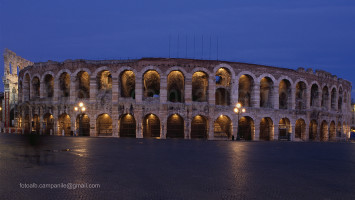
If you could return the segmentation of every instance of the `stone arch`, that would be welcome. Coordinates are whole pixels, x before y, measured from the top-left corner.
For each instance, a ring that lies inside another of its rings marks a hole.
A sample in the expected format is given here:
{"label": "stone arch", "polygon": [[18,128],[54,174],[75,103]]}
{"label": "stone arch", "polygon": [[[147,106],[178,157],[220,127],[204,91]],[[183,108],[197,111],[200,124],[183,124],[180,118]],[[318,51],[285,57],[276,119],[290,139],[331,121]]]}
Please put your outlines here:
{"label": "stone arch", "polygon": [[317,121],[313,119],[313,121],[312,119],[309,125],[309,140],[316,140],[318,137],[318,125]]}
{"label": "stone arch", "polygon": [[143,77],[143,99],[149,98],[152,97],[156,97],[158,98],[160,94],[160,74],[155,70],[149,70],[145,71],[142,77]]}
{"label": "stone arch", "polygon": [[78,71],[75,76],[76,76],[75,83],[76,93],[76,97],[80,99],[86,99],[90,98],[90,74],[88,71],[80,70],[82,71]]}
{"label": "stone arch", "polygon": [[34,76],[32,79],[32,97],[35,98],[40,98],[40,80],[38,76]]}
{"label": "stone arch", "polygon": [[176,71],[180,71],[184,77],[188,74],[186,70],[182,67],[178,66],[172,66],[174,67],[169,67],[167,71],[165,71],[164,75],[167,77],[171,72]]}
{"label": "stone arch", "polygon": [[120,84],[119,83],[120,91],[120,96],[126,98],[128,97],[129,98],[135,99],[135,86],[136,88],[135,81],[136,77],[134,71],[130,70],[125,70],[121,72],[119,76]]}
{"label": "stone arch", "polygon": [[240,139],[245,140],[250,140],[254,139],[255,130],[254,119],[248,116],[244,116],[240,118],[238,124],[238,133],[237,137],[239,136]]}
{"label": "stone arch", "polygon": [[328,125],[327,121],[323,120],[321,124],[321,128],[320,139],[322,141],[327,141],[329,137],[329,132]]}
{"label": "stone arch", "polygon": [[150,113],[152,114],[147,114],[144,119],[143,124],[143,136],[144,138],[149,137],[159,138],[160,137],[161,123],[159,118],[157,115]]}
{"label": "stone arch", "polygon": [[310,105],[312,107],[318,107],[319,105],[318,106],[319,102],[318,104],[319,100],[319,87],[318,83],[313,83],[311,87]]}
{"label": "stone arch", "polygon": [[78,76],[78,73],[83,72],[89,73],[88,74],[90,77],[91,75],[92,74],[90,69],[86,68],[79,68],[75,70],[74,73],[73,73],[70,75],[75,77]]}
{"label": "stone arch", "polygon": [[167,120],[167,132],[166,137],[169,138],[184,138],[184,119],[178,114],[172,114],[174,115],[170,115]]}
{"label": "stone arch", "polygon": [[322,90],[322,96],[321,107],[324,109],[328,109],[329,101],[329,91],[328,86],[324,86]]}
{"label": "stone arch", "polygon": [[263,108],[273,108],[273,99],[274,83],[273,79],[267,76],[266,76],[260,80],[260,107]]}
{"label": "stone arch", "polygon": [[292,97],[291,92],[292,94],[291,82],[287,79],[282,79],[279,84],[279,109],[291,109],[292,107],[292,103],[291,99]]}
{"label": "stone arch", "polygon": [[306,140],[306,124],[304,119],[300,118],[301,119],[296,120],[295,129],[295,138],[298,139]]}
{"label": "stone arch", "polygon": [[281,118],[279,122],[279,126],[278,128],[279,134],[279,138],[286,138],[290,139],[292,131],[292,127],[289,119],[285,117],[286,118]]}
{"label": "stone arch", "polygon": [[46,113],[43,117],[44,124],[43,126],[43,130],[44,134],[49,135],[55,134],[54,133],[54,118],[52,114],[48,113]]}
{"label": "stone arch", "polygon": [[266,141],[273,140],[274,134],[274,125],[272,119],[268,117],[264,117],[266,118],[262,118],[260,122],[260,140],[264,140]]}
{"label": "stone arch", "polygon": [[191,138],[195,138],[206,139],[208,138],[208,120],[205,116],[199,115],[197,115],[192,119],[191,124]]}
{"label": "stone arch", "polygon": [[201,102],[207,102],[208,100],[208,93],[209,81],[209,77],[207,73],[203,71],[197,71],[193,73],[192,78],[192,101]]}
{"label": "stone arch", "polygon": [[336,136],[336,129],[335,122],[333,121],[331,121],[329,128],[329,140],[335,140]]}
{"label": "stone arch", "polygon": [[231,77],[235,77],[235,75],[236,75],[234,70],[230,65],[223,63],[222,63],[218,65],[213,68],[213,73],[215,74],[217,73],[219,69],[223,68],[228,70],[231,76]]}
{"label": "stone arch", "polygon": [[52,98],[54,95],[54,78],[52,74],[48,73],[45,75],[44,76],[44,80],[42,81],[44,85],[43,90],[43,96],[47,98]]}
{"label": "stone arch", "polygon": [[208,74],[212,74],[212,72],[208,69],[204,67],[197,67],[193,68],[190,72],[192,74],[196,73],[197,72],[202,72]]}
{"label": "stone arch", "polygon": [[64,135],[69,136],[71,133],[71,121],[70,116],[66,113],[61,114],[58,118],[58,129],[59,127],[58,132],[60,135]]}
{"label": "stone arch", "polygon": [[30,88],[31,81],[30,76],[27,72],[25,75],[24,81],[24,85],[23,90],[24,101],[29,101],[30,99],[30,93],[31,93],[30,89],[31,87]]}
{"label": "stone arch", "polygon": [[106,113],[105,113],[98,115],[98,116],[96,120],[96,126],[97,136],[112,136],[112,119],[110,115]]}
{"label": "stone arch", "polygon": [[59,97],[69,97],[70,95],[70,86],[71,82],[70,77],[70,71],[68,74],[67,69],[60,74],[58,72],[58,78],[57,78],[59,86]]}
{"label": "stone arch", "polygon": [[307,108],[307,86],[305,82],[303,81],[298,81],[296,85],[296,91],[295,97],[296,109],[301,110],[303,110]]}
{"label": "stone arch", "polygon": [[242,104],[242,106],[247,107],[252,107],[252,102],[251,102],[254,86],[254,81],[253,77],[248,74],[244,74],[239,77],[238,91],[238,102]]}
{"label": "stone arch", "polygon": [[336,110],[336,104],[337,92],[336,87],[333,86],[332,90],[331,91],[331,108],[332,110]]}
{"label": "stone arch", "polygon": [[118,127],[120,127],[119,131],[120,137],[136,137],[136,121],[134,116],[130,114],[125,114],[120,117],[120,123],[119,121],[120,126]]}
{"label": "stone arch", "polygon": [[214,138],[217,139],[228,139],[231,137],[232,133],[232,122],[230,118],[228,116],[224,115],[221,115],[215,120],[214,125]]}
{"label": "stone arch", "polygon": [[184,101],[185,82],[185,78],[184,74],[180,71],[174,70],[175,71],[170,71],[170,72],[167,78],[167,101],[174,102],[178,102],[183,103]]}
{"label": "stone arch", "polygon": [[230,96],[232,85],[232,79],[231,72],[226,68],[220,68],[216,71],[215,75],[216,81],[215,100],[215,104],[218,105],[230,105]]}
{"label": "stone arch", "polygon": [[76,118],[76,134],[79,136],[90,136],[90,119],[88,115],[86,114],[78,114]]}

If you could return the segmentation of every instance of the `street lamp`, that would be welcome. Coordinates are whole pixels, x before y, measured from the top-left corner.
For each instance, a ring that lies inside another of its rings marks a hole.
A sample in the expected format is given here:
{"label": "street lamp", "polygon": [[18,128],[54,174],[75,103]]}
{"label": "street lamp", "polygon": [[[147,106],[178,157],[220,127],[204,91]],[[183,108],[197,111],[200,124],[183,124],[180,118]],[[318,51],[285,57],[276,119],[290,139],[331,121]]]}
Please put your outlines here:
{"label": "street lamp", "polygon": [[246,111],[246,109],[242,107],[241,103],[237,103],[235,109],[234,107],[234,112],[236,113],[238,117],[238,122],[237,120],[238,125],[237,134],[237,140],[240,140],[240,137],[238,129],[239,129],[239,121],[240,115],[241,113],[245,113]]}
{"label": "street lamp", "polygon": [[[82,128],[82,118],[85,113],[86,109],[86,107],[85,107],[83,102],[79,102],[77,107],[76,105],[74,108],[74,110],[77,114],[78,115],[79,113],[79,135],[83,135],[81,134]],[[76,133],[77,129],[75,126],[75,136],[77,135]],[[76,122],[75,125],[76,127]]]}

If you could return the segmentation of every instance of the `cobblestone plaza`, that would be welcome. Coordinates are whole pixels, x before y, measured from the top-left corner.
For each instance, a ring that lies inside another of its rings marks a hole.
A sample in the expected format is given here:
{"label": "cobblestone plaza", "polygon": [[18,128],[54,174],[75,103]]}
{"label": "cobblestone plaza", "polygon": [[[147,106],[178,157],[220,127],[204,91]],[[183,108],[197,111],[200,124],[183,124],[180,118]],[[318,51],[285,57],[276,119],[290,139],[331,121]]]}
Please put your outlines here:
{"label": "cobblestone plaza", "polygon": [[[28,136],[0,134],[0,174],[1,180],[0,199],[355,199],[355,175],[353,171],[355,167],[355,143],[311,142],[296,143],[288,142],[243,142],[169,139],[165,140],[122,138],[113,138]],[[101,188],[89,189],[27,189],[21,188],[20,184],[59,184],[64,183],[99,184]]]}

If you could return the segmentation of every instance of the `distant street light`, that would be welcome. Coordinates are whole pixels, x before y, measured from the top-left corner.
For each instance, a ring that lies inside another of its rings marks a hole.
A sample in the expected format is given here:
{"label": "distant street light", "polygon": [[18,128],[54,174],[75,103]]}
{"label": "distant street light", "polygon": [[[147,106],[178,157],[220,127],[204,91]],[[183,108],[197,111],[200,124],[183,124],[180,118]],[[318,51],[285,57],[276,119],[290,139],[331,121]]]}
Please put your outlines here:
{"label": "distant street light", "polygon": [[240,115],[241,113],[245,113],[246,111],[246,109],[242,107],[241,103],[237,103],[235,109],[234,107],[234,112],[237,114],[238,118],[237,125],[238,123],[237,136],[236,140],[240,140],[240,137],[238,129],[239,129],[239,123]]}

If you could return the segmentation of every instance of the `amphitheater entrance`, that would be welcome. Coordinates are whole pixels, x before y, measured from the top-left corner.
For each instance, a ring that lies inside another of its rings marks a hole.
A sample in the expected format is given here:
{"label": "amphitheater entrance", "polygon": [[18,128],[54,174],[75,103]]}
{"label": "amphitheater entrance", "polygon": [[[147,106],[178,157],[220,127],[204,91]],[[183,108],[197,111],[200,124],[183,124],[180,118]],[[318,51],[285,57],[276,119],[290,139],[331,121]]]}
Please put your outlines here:
{"label": "amphitheater entrance", "polygon": [[229,117],[224,115],[220,115],[214,123],[214,138],[217,139],[228,139],[231,137],[232,129],[232,123]]}
{"label": "amphitheater entrance", "polygon": [[143,123],[143,137],[146,138],[152,137],[157,138],[161,137],[160,136],[160,121],[158,117],[156,115],[152,114],[149,114],[145,116]]}
{"label": "amphitheater entrance", "polygon": [[335,123],[333,120],[330,124],[330,126],[329,130],[330,128],[329,133],[329,140],[335,140],[336,136],[336,128]]}
{"label": "amphitheater entrance", "polygon": [[316,140],[318,136],[317,130],[318,128],[318,124],[316,120],[311,120],[309,127],[309,140]]}
{"label": "amphitheater entrance", "polygon": [[279,87],[279,109],[290,109],[292,107],[291,100],[291,84],[289,80],[285,79],[284,79],[280,82]]}
{"label": "amphitheater entrance", "polygon": [[238,125],[238,134],[241,140],[252,140],[253,138],[255,128],[253,119],[250,117],[247,116],[245,117],[240,118]]}
{"label": "amphitheater entrance", "polygon": [[129,114],[124,114],[126,115],[121,116],[120,121],[120,127],[119,131],[120,137],[136,137],[136,121],[133,115]]}
{"label": "amphitheater entrance", "polygon": [[273,83],[272,79],[268,77],[265,77],[261,79],[260,84],[260,107],[265,108],[272,108],[273,106],[272,102],[273,98],[274,83]]}
{"label": "amphitheater entrance", "polygon": [[253,88],[254,82],[253,78],[249,75],[243,75],[239,78],[239,82],[238,87],[239,85],[238,94],[238,101],[245,107],[251,107],[251,95],[253,92]]}
{"label": "amphitheater entrance", "polygon": [[207,121],[205,117],[200,115],[198,115],[194,117],[191,123],[191,138],[207,139],[208,138],[207,125]]}
{"label": "amphitheater entrance", "polygon": [[201,102],[207,102],[208,98],[208,75],[204,72],[202,72],[198,71],[200,72],[195,72],[192,77],[192,101]]}
{"label": "amphitheater entrance", "polygon": [[277,139],[285,139],[290,140],[291,136],[292,130],[290,123],[290,120],[287,118],[282,118],[281,120],[280,118],[279,125],[279,133],[278,137],[280,137]]}
{"label": "amphitheater entrance", "polygon": [[54,133],[54,120],[53,115],[49,114],[51,113],[46,113],[43,118],[44,123],[44,127],[43,128],[44,134],[51,135]]}
{"label": "amphitheater entrance", "polygon": [[181,116],[177,114],[174,114],[170,116],[167,121],[167,133],[166,137],[169,138],[184,138],[184,120]]}
{"label": "amphitheater entrance", "polygon": [[184,102],[184,75],[179,71],[173,71],[169,73],[167,80],[168,101],[173,102],[180,102],[180,103]]}
{"label": "amphitheater entrance", "polygon": [[296,95],[295,106],[297,110],[301,110],[306,109],[307,102],[306,98],[307,92],[307,85],[303,82],[301,81],[297,83],[296,88]]}
{"label": "amphitheater entrance", "polygon": [[36,133],[36,134],[40,134],[40,120],[38,115],[36,113],[34,116],[33,114],[32,125],[32,131]]}
{"label": "amphitheater entrance", "polygon": [[306,125],[304,120],[303,119],[299,119],[296,121],[295,132],[295,138],[298,139],[304,140],[306,137]]}
{"label": "amphitheater entrance", "polygon": [[231,74],[228,69],[224,68],[219,68],[216,73],[215,76],[216,85],[215,96],[215,104],[218,105],[230,105],[230,101],[231,81]]}
{"label": "amphitheater entrance", "polygon": [[120,84],[119,84],[121,91],[121,97],[127,98],[132,97],[130,98],[135,99],[135,76],[134,72],[129,70],[125,70],[125,71],[121,73],[120,78]]}
{"label": "amphitheater entrance", "polygon": [[88,73],[84,71],[81,71],[77,74],[76,79],[76,87],[77,95],[76,93],[77,98],[82,99],[90,98],[90,77]]}
{"label": "amphitheater entrance", "polygon": [[320,138],[321,141],[327,141],[328,139],[329,131],[328,127],[328,123],[324,120],[321,125],[321,129]]}
{"label": "amphitheater entrance", "polygon": [[58,134],[65,135],[70,135],[71,131],[71,123],[70,116],[68,114],[64,113],[63,114],[59,116],[58,120],[59,130]]}
{"label": "amphitheater entrance", "polygon": [[160,76],[158,72],[153,70],[148,70],[150,71],[145,72],[143,78],[143,99],[149,98],[152,97],[159,97],[160,93]]}
{"label": "amphitheater entrance", "polygon": [[52,75],[48,74],[47,74],[44,79],[44,94],[43,96],[47,98],[52,98],[54,94],[54,79]]}
{"label": "amphitheater entrance", "polygon": [[273,134],[274,136],[273,129],[274,131],[273,123],[272,119],[267,117],[262,119],[260,123],[260,140],[263,140],[268,141],[273,139]]}
{"label": "amphitheater entrance", "polygon": [[65,98],[70,96],[70,75],[66,72],[65,72],[61,74],[59,78],[59,84],[60,92],[59,97],[61,98]]}
{"label": "amphitheater entrance", "polygon": [[90,134],[90,120],[87,114],[81,114],[77,116],[76,121],[76,134],[80,136],[89,136]]}
{"label": "amphitheater entrance", "polygon": [[112,136],[112,119],[109,115],[105,113],[98,116],[96,122],[96,126],[97,136]]}

